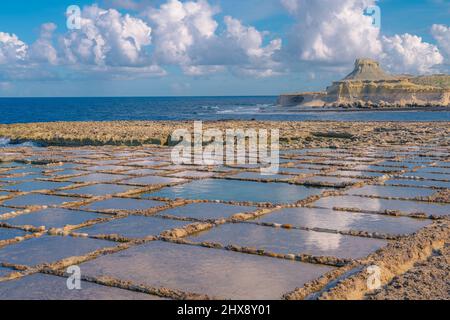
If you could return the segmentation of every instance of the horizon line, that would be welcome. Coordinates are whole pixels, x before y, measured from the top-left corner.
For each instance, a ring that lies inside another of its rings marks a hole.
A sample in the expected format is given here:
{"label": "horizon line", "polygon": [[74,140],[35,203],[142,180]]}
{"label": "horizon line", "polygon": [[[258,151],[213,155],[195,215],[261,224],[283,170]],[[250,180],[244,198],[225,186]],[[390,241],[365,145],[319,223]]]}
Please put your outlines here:
{"label": "horizon line", "polygon": [[0,99],[41,99],[56,98],[54,99],[63,98],[227,98],[240,97],[244,98],[249,97],[249,98],[254,97],[276,97],[279,95],[186,95],[180,95],[166,96],[162,95],[160,96],[154,95],[156,96],[146,96],[142,95],[132,96],[108,96],[103,96],[0,96]]}

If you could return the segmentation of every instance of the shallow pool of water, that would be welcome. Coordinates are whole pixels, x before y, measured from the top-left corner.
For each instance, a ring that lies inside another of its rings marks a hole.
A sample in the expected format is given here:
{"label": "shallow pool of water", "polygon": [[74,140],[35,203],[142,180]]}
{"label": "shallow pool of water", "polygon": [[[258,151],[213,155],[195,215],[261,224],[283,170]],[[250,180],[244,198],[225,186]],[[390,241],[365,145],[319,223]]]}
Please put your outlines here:
{"label": "shallow pool of water", "polygon": [[0,241],[4,240],[13,239],[17,237],[21,237],[29,233],[26,232],[21,230],[16,229],[4,228],[0,228]]}
{"label": "shallow pool of water", "polygon": [[61,205],[67,202],[76,202],[81,200],[80,198],[68,197],[50,195],[38,194],[28,194],[26,195],[18,196],[9,200],[5,200],[3,204],[4,206],[22,207],[44,205]]}
{"label": "shallow pool of water", "polygon": [[24,182],[11,185],[3,187],[2,188],[6,190],[14,191],[29,192],[33,191],[54,190],[60,188],[66,187],[72,184],[73,183],[67,182],[63,182],[41,181],[30,181],[28,182]]}
{"label": "shallow pool of water", "polygon": [[156,176],[147,176],[143,177],[139,177],[121,181],[121,183],[126,184],[143,186],[152,185],[165,185],[169,184],[180,183],[186,181],[185,179],[172,178]]}
{"label": "shallow pool of water", "polygon": [[17,216],[11,219],[6,220],[7,223],[18,226],[23,225],[31,225],[37,227],[44,226],[48,229],[53,228],[61,228],[67,225],[78,225],[90,220],[108,217],[108,216],[100,214],[95,213],[71,210],[64,209],[60,208],[51,208],[43,210]]}
{"label": "shallow pool of water", "polygon": [[242,172],[235,175],[229,176],[229,178],[238,179],[243,179],[264,180],[288,180],[294,178],[294,176],[292,175],[274,174],[276,175],[263,175],[262,176],[260,172]]}
{"label": "shallow pool of water", "polygon": [[403,179],[392,179],[384,181],[384,184],[389,185],[395,185],[416,186],[431,187],[446,188],[450,188],[450,182],[439,181],[425,180]]}
{"label": "shallow pool of water", "polygon": [[242,223],[244,224],[228,224],[219,226],[213,229],[191,237],[188,239],[198,242],[212,242],[227,245],[231,244],[248,247],[253,247],[275,253],[290,254],[309,254],[319,256],[332,256],[340,258],[362,258],[382,247],[388,243],[383,240],[354,237],[328,233],[299,230],[295,229],[291,230]]}
{"label": "shallow pool of water", "polygon": [[90,235],[96,235],[115,234],[129,238],[144,238],[150,236],[157,236],[162,232],[176,228],[180,228],[192,223],[190,222],[179,221],[154,217],[136,216],[130,216],[122,219],[117,219],[109,222],[98,224],[77,230],[77,232],[86,233]]}
{"label": "shallow pool of water", "polygon": [[113,182],[123,180],[129,177],[130,176],[116,174],[112,174],[94,173],[95,174],[91,174],[77,177],[69,178],[68,179],[69,181],[76,182],[84,182],[82,183],[89,182]]}
{"label": "shallow pool of water", "polygon": [[450,214],[450,205],[446,204],[442,204],[403,200],[396,200],[376,199],[366,198],[355,196],[342,196],[338,197],[329,197],[321,199],[314,203],[315,206],[329,208],[337,207],[342,208],[362,209],[364,210],[375,211],[396,210],[407,213],[425,213],[428,215],[433,215],[442,216]]}
{"label": "shallow pool of water", "polygon": [[229,205],[217,203],[194,203],[189,205],[173,208],[168,210],[162,211],[158,214],[165,215],[197,219],[204,220],[213,220],[224,219],[229,218],[234,215],[240,213],[252,212],[257,210],[257,207],[243,206],[239,206]]}
{"label": "shallow pool of water", "polygon": [[247,201],[252,202],[293,203],[306,198],[312,195],[320,194],[324,189],[320,188],[311,188],[283,183],[262,183],[246,181],[215,179],[209,179],[207,180],[195,181],[188,184],[165,188],[157,192],[142,195],[152,197],[176,198],[206,200],[215,200],[243,202]]}
{"label": "shallow pool of water", "polygon": [[67,286],[67,280],[66,278],[43,274],[35,274],[15,280],[4,282],[0,282],[0,300],[4,299],[11,300],[158,300],[158,297],[117,288],[104,286],[82,281],[81,284],[81,290],[69,290]]}
{"label": "shallow pool of water", "polygon": [[370,185],[355,189],[348,190],[347,194],[352,195],[368,195],[382,197],[405,198],[427,197],[433,195],[436,191],[431,189],[421,188],[407,187],[381,186]]}
{"label": "shallow pool of water", "polygon": [[331,270],[331,267],[300,263],[300,262],[276,259],[221,250],[212,249],[161,242],[152,242],[115,254],[101,257],[95,260],[85,263],[80,266],[86,275],[106,275],[137,283],[142,283],[156,287],[165,287],[190,292],[207,294],[214,297],[232,299],[281,299],[282,295],[295,289]]}
{"label": "shallow pool of water", "polygon": [[329,209],[305,208],[290,208],[279,210],[253,221],[258,222],[264,222],[290,225],[296,227],[319,228],[342,231],[346,231],[353,230],[358,231],[375,232],[396,235],[413,233],[431,223],[431,221],[425,221],[404,217],[391,217],[380,215],[336,211]]}
{"label": "shallow pool of water", "polygon": [[130,211],[143,210],[164,206],[167,204],[164,202],[150,200],[146,200],[127,198],[112,198],[104,200],[100,201],[97,201],[81,207],[81,208],[89,210],[101,210],[99,211],[108,210],[126,210]]}
{"label": "shallow pool of water", "polygon": [[44,263],[52,263],[71,256],[80,256],[104,247],[113,247],[117,245],[108,241],[86,238],[63,237],[57,236],[45,236],[38,238],[33,238],[25,241],[10,245],[0,249],[0,262],[32,266]]}
{"label": "shallow pool of water", "polygon": [[96,184],[79,188],[61,191],[66,194],[83,195],[102,196],[118,194],[123,193],[129,191],[133,189],[133,187],[121,185],[107,184]]}

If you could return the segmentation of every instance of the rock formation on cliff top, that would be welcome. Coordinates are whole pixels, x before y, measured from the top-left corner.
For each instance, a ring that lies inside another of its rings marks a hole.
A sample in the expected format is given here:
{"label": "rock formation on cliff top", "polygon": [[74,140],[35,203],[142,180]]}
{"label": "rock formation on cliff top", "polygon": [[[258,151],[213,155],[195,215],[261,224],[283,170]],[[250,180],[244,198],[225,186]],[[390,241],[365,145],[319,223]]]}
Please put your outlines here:
{"label": "rock formation on cliff top", "polygon": [[445,107],[450,106],[450,75],[441,75],[421,76],[417,77],[406,75],[393,76],[385,72],[377,61],[370,59],[356,59],[354,70],[348,76],[341,80],[335,82],[323,92],[313,92],[281,95],[279,98],[279,104],[283,106],[316,107],[343,107],[347,108],[356,107],[362,108],[401,107],[430,107],[434,106]]}
{"label": "rock formation on cliff top", "polygon": [[348,76],[343,79],[346,80],[354,81],[352,80],[368,81],[391,80],[395,78],[386,73],[380,66],[379,62],[371,59],[357,59],[355,63],[355,68]]}

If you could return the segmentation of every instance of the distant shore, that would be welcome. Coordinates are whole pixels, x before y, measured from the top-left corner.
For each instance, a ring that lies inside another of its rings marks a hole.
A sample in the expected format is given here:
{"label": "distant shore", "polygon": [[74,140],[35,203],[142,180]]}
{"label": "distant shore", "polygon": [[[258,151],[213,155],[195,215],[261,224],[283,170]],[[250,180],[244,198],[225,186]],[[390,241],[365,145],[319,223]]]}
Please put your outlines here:
{"label": "distant shore", "polygon": [[305,113],[309,112],[313,113],[336,112],[380,112],[393,111],[397,112],[408,111],[414,111],[421,112],[419,111],[440,112],[444,111],[450,112],[450,106],[446,107],[439,106],[427,107],[422,106],[418,107],[388,107],[378,108],[360,107],[362,108],[348,107],[301,107],[289,106],[281,107],[281,105],[279,110],[282,110],[288,112],[300,112]]}

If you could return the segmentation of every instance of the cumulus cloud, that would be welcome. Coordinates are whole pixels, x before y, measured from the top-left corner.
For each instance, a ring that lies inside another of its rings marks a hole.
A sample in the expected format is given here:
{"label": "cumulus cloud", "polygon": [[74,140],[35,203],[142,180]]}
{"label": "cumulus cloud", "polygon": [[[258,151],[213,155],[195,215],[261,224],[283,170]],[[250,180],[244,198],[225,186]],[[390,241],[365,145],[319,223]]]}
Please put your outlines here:
{"label": "cumulus cloud", "polygon": [[443,57],[436,46],[422,41],[422,38],[414,35],[406,34],[401,35],[396,35],[392,37],[385,37],[384,35],[382,39],[384,52],[382,60],[388,69],[395,72],[404,73],[430,73],[433,71],[433,67],[443,63]]}
{"label": "cumulus cloud", "polygon": [[217,33],[219,23],[214,17],[218,9],[212,6],[205,0],[183,2],[176,0],[170,0],[156,9],[152,8],[147,12],[148,21],[154,28],[154,48],[155,60],[163,64],[178,64],[187,75],[203,75],[223,71],[228,67],[233,71],[241,72],[245,74],[247,70],[251,70],[253,74],[266,75],[274,75],[272,69],[275,65],[272,60],[275,51],[279,50],[281,46],[281,40],[277,39],[273,40],[267,46],[263,46],[265,33],[259,31],[255,28],[250,26],[244,26],[242,22],[229,16],[224,17],[225,31]]}
{"label": "cumulus cloud", "polygon": [[[296,18],[297,22],[291,35],[291,44],[287,51],[286,56],[301,62],[313,62],[317,64],[321,63],[328,67],[333,67],[340,64],[349,64],[359,57],[366,57],[378,59],[384,64],[389,71],[403,73],[430,73],[435,66],[442,63],[443,59],[437,47],[424,41],[418,36],[406,34],[389,37],[380,34],[380,29],[372,25],[372,18],[363,14],[366,8],[376,5],[376,0],[280,0],[285,8]],[[441,27],[434,27],[434,32],[441,38],[445,38],[445,30]]]}
{"label": "cumulus cloud", "polygon": [[340,62],[349,62],[358,57],[377,57],[382,51],[382,45],[379,39],[379,29],[372,26],[372,18],[364,15],[364,9],[376,3],[371,0],[343,0],[339,1],[331,0],[282,0],[282,3],[291,14],[296,18],[297,22],[291,34],[289,53],[297,59],[305,61]]}
{"label": "cumulus cloud", "polygon": [[64,36],[60,38],[60,42],[66,61],[72,64],[88,64],[101,66],[122,67],[127,67],[148,66],[150,61],[146,46],[151,45],[151,34],[152,30],[143,20],[133,17],[128,14],[123,15],[115,9],[104,10],[95,5],[86,7],[82,10],[81,29],[69,32]]}
{"label": "cumulus cloud", "polygon": [[5,33],[0,31],[0,65],[5,64],[13,64],[25,60],[27,55],[28,50],[28,46],[22,41],[14,34]]}
{"label": "cumulus cloud", "polygon": [[447,26],[439,24],[436,24],[432,26],[431,32],[438,45],[438,46],[446,56],[447,60],[450,64],[450,26]]}
{"label": "cumulus cloud", "polygon": [[[0,32],[0,65],[2,70],[0,78],[8,80],[10,74],[23,79],[37,73],[44,75],[54,66],[77,70],[81,74],[92,76],[117,78],[142,77],[152,75],[161,76],[166,74],[165,66],[178,66],[185,75],[202,76],[228,71],[235,75],[251,77],[267,77],[283,74],[289,69],[307,73],[311,71],[311,65],[326,72],[341,72],[343,67],[347,70],[357,57],[378,58],[389,71],[399,73],[427,73],[437,70],[444,60],[443,54],[450,62],[450,27],[443,25],[434,25],[430,30],[438,45],[429,44],[416,35],[408,34],[385,36],[372,23],[372,18],[363,14],[365,9],[376,4],[376,0],[279,0],[295,21],[286,46],[281,39],[231,16],[224,16],[223,21],[216,18],[221,9],[206,0],[159,0],[160,6],[150,7],[155,1],[105,0],[100,3],[114,7],[106,10],[96,5],[85,6],[82,11],[81,29],[56,34],[56,25],[52,23],[43,24],[38,39],[29,46],[13,34]],[[120,12],[119,8],[138,12],[128,14]],[[29,72],[32,67],[35,72]]]}
{"label": "cumulus cloud", "polygon": [[41,62],[47,62],[53,65],[58,64],[58,53],[53,44],[53,34],[58,27],[53,23],[46,23],[41,26],[40,36],[37,41],[31,45],[29,56],[32,61]]}
{"label": "cumulus cloud", "polygon": [[275,56],[282,46],[282,40],[277,38],[271,41],[265,46],[263,45],[264,37],[264,33],[259,31],[253,27],[249,26],[244,26],[240,21],[229,16],[225,17],[226,30],[225,37],[232,43],[229,47],[235,50],[242,50],[247,58],[247,63],[244,64],[234,69],[236,71],[241,74],[249,76],[267,77],[279,74],[281,64],[275,60]]}
{"label": "cumulus cloud", "polygon": [[192,47],[213,37],[218,26],[217,22],[212,18],[216,11],[207,1],[201,0],[197,2],[190,1],[183,3],[177,0],[170,0],[166,3],[161,5],[159,9],[151,8],[147,14],[149,20],[154,26],[154,49],[155,59],[163,63],[172,64],[178,64],[184,66],[188,66],[192,64],[190,53]]}

